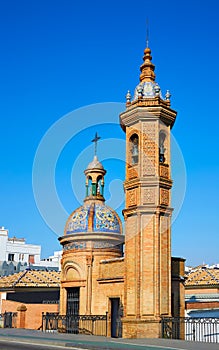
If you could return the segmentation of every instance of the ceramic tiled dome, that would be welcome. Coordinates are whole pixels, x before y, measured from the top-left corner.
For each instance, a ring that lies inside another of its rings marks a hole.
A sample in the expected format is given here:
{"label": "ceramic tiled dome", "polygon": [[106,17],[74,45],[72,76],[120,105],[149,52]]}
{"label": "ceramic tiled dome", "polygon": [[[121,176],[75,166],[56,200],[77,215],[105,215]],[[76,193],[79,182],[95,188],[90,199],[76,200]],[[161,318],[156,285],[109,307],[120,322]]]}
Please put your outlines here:
{"label": "ceramic tiled dome", "polygon": [[109,233],[122,234],[122,227],[120,219],[116,212],[111,208],[107,206],[102,202],[97,201],[99,202],[95,203],[94,201],[89,203],[85,204],[74,211],[69,217],[67,221],[64,234],[67,235],[77,233],[90,233],[88,232],[97,233]]}

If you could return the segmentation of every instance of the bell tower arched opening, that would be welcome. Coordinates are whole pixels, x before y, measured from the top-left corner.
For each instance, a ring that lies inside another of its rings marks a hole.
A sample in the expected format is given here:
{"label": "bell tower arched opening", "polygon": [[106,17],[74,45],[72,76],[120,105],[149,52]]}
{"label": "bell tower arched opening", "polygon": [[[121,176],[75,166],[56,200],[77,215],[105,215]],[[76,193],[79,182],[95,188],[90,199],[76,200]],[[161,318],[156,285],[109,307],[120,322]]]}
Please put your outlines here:
{"label": "bell tower arched opening", "polygon": [[139,138],[137,134],[135,133],[130,137],[129,141],[129,145],[130,161],[131,165],[135,165],[138,164],[139,158]]}
{"label": "bell tower arched opening", "polygon": [[166,147],[165,148],[166,133],[164,131],[160,131],[159,136],[159,162],[161,163],[165,163],[166,159],[165,155]]}

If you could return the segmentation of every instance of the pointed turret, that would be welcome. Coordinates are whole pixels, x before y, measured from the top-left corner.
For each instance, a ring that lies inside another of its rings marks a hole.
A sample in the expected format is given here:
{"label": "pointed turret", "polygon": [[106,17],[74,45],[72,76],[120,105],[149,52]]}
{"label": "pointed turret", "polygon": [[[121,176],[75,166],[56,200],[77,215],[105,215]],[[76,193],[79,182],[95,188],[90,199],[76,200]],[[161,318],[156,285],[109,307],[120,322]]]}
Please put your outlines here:
{"label": "pointed turret", "polygon": [[[152,106],[159,105],[165,107],[170,107],[170,97],[171,95],[168,89],[164,99],[162,95],[161,89],[159,85],[155,80],[155,76],[154,69],[155,71],[155,66],[152,62],[151,49],[147,46],[144,51],[143,61],[144,61],[140,68],[141,73],[139,79],[140,81],[136,87],[134,93],[133,100],[129,89],[126,95],[126,108],[132,107],[131,108],[135,105],[143,106],[147,106],[151,105]],[[148,40],[147,43],[148,46]]]}
{"label": "pointed turret", "polygon": [[141,70],[140,79],[141,82],[154,82],[155,80],[155,76],[154,69],[155,71],[155,66],[151,61],[152,59],[151,52],[150,48],[147,47],[144,51],[144,55],[143,57],[144,63],[141,65],[140,70]]}

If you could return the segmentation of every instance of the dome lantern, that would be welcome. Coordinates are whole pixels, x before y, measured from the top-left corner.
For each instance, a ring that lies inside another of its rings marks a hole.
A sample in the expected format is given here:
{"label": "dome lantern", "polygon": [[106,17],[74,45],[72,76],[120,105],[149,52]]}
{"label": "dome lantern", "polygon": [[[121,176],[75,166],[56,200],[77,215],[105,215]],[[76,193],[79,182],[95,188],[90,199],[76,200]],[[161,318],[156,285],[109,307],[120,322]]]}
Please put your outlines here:
{"label": "dome lantern", "polygon": [[96,132],[95,137],[95,138],[91,141],[95,143],[95,148],[94,157],[92,161],[84,172],[86,176],[86,196],[85,201],[87,200],[94,199],[98,199],[104,201],[105,201],[104,196],[104,176],[106,173],[106,171],[103,166],[99,161],[97,157],[97,143],[100,138]]}

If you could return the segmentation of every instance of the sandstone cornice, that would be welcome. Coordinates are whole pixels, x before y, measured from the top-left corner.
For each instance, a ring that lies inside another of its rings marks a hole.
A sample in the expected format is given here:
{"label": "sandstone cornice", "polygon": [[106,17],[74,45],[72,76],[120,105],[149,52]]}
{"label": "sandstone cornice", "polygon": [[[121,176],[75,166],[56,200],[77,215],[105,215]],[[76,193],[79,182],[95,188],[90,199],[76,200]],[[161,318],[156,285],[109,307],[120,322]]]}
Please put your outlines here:
{"label": "sandstone cornice", "polygon": [[166,125],[170,125],[171,129],[174,124],[177,113],[176,111],[170,108],[166,105],[161,103],[153,103],[151,102],[156,102],[156,99],[150,99],[138,104],[138,101],[133,102],[133,105],[130,105],[126,110],[126,111],[120,114],[120,123],[123,128],[127,127],[125,126],[130,126],[134,124],[139,121],[151,120],[152,121],[159,120],[163,121]]}
{"label": "sandstone cornice", "polygon": [[171,179],[167,179],[162,177],[150,177],[152,178],[144,177],[146,178],[141,177],[143,178],[131,179],[133,180],[124,181],[124,188],[127,189],[135,187],[136,188],[140,186],[146,186],[144,187],[151,186],[155,187],[162,186],[166,186],[169,188],[171,188],[173,184],[173,182]]}

